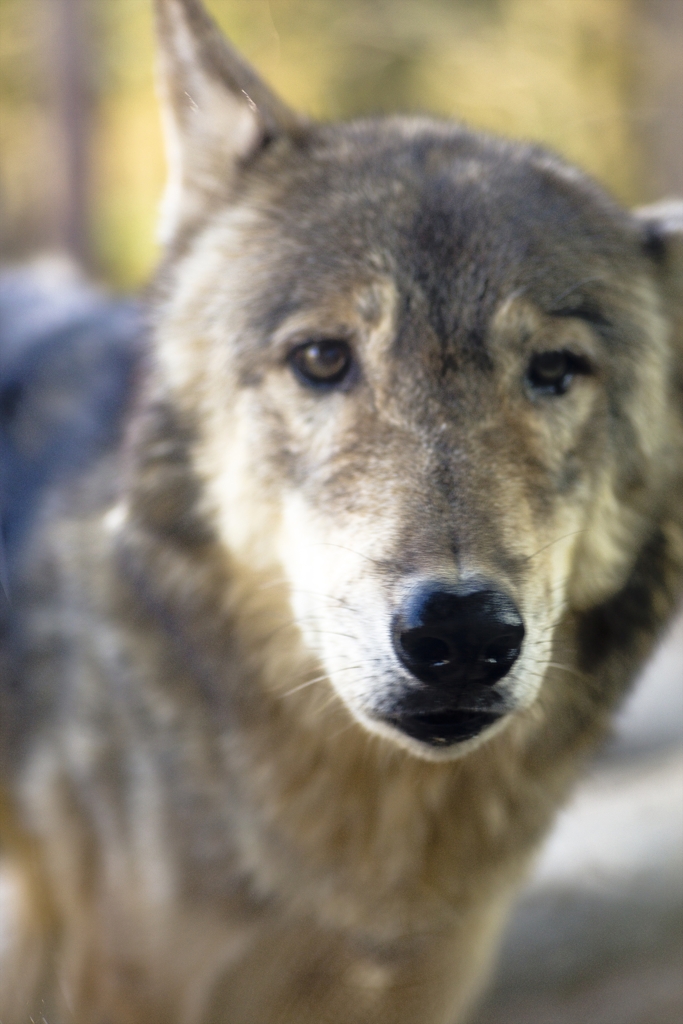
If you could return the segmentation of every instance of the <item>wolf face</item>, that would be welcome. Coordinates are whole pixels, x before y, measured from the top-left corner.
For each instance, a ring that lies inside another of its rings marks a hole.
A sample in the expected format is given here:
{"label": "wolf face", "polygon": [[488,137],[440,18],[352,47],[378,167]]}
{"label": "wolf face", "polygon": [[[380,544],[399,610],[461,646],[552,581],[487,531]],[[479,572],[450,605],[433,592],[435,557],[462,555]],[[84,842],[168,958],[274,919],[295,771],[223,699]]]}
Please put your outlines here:
{"label": "wolf face", "polygon": [[672,336],[656,255],[639,218],[625,214],[587,178],[539,149],[493,140],[444,122],[400,118],[332,126],[309,125],[283,108],[225,46],[197,6],[176,1],[159,5],[175,166],[165,210],[171,253],[157,290],[158,380],[192,428],[191,460],[201,488],[199,501],[234,569],[243,634],[253,630],[253,658],[266,657],[268,638],[248,621],[256,604],[273,630],[289,630],[291,664],[271,667],[272,688],[291,691],[293,678],[334,696],[368,729],[424,758],[456,758],[512,721],[532,712],[553,654],[555,628],[565,612],[594,607],[625,584],[679,462],[681,350]]}

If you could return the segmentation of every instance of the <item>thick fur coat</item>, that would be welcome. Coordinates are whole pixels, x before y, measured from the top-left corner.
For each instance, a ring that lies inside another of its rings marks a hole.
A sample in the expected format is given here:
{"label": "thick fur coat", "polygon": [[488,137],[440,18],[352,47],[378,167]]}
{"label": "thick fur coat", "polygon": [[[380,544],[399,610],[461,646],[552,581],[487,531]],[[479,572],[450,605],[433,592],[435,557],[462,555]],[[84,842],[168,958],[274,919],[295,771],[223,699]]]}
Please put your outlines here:
{"label": "thick fur coat", "polygon": [[[171,173],[163,211],[167,251],[154,288],[149,344],[121,407],[121,422],[44,496],[30,536],[13,555],[12,600],[2,634],[1,812],[4,875],[13,885],[0,961],[0,1019],[7,1024],[43,1019],[52,1024],[452,1024],[462,1020],[482,986],[510,900],[557,808],[673,610],[683,585],[683,218],[678,204],[627,214],[586,176],[540,149],[489,138],[447,122],[407,117],[318,126],[290,112],[231,50],[196,0],[156,0]],[[468,595],[481,579],[514,613],[518,639],[502,676],[433,689],[421,676],[443,670],[433,642],[408,655],[405,622],[420,587]],[[19,427],[20,402],[4,410],[7,436]]]}

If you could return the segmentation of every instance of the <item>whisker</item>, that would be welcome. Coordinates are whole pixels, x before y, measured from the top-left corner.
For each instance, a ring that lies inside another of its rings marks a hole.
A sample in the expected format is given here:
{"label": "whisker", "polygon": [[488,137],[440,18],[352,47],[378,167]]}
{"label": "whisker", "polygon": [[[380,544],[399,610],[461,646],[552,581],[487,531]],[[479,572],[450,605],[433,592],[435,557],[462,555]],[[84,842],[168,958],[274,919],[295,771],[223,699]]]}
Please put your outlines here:
{"label": "whisker", "polygon": [[553,303],[553,308],[557,307],[561,302],[579,288],[590,283],[599,283],[604,284],[604,280],[601,276],[593,275],[582,279],[573,284],[559,295],[554,298]]}
{"label": "whisker", "polygon": [[[291,695],[319,682],[329,680],[330,673],[324,673],[308,680],[283,693],[276,695],[279,697],[283,698]],[[357,670],[363,667],[362,665],[358,664],[356,665],[346,666],[334,671],[339,672]]]}
{"label": "whisker", "polygon": [[327,700],[320,706],[316,709],[316,713],[320,715],[332,704],[338,701],[341,701],[341,699],[335,690],[329,696]]}
{"label": "whisker", "polygon": [[[316,616],[312,615],[305,616],[282,623],[273,629],[263,640],[263,644],[268,644],[281,630],[298,628],[301,623],[316,619]],[[357,636],[353,635],[325,629],[308,629],[312,635],[322,636],[326,635],[343,637],[352,640],[358,640]]]}
{"label": "whisker", "polygon": [[346,546],[331,542],[320,542],[317,542],[317,546],[323,546],[334,547],[346,551],[355,555],[368,561],[373,565],[383,570],[383,563],[364,553],[356,551]]}
{"label": "whisker", "polygon": [[256,588],[259,592],[279,586],[283,586],[287,585],[290,581],[286,578],[281,578],[283,579],[269,581],[269,582],[261,584]]}
{"label": "whisker", "polygon": [[328,736],[329,741],[333,741],[341,735],[351,729],[355,726],[360,724],[356,720],[352,718],[351,721],[347,722],[342,728],[331,734]]}
{"label": "whisker", "polygon": [[586,679],[587,675],[574,667],[554,662],[547,662],[548,667],[564,671],[576,676],[581,679]]}
{"label": "whisker", "polygon": [[579,535],[587,531],[583,528],[578,530],[572,531],[556,538],[544,545],[532,554],[526,557],[522,560],[522,564],[526,565],[530,561],[541,553],[557,543],[570,537]]}
{"label": "whisker", "polygon": [[[328,601],[334,601],[350,611],[356,610],[343,598],[323,592],[302,588],[289,587],[291,595],[298,594],[307,594],[322,598]],[[261,584],[257,589],[259,592],[280,586],[289,586],[291,582],[287,579],[283,579]]]}
{"label": "whisker", "polygon": [[328,674],[322,674],[304,682],[283,693],[278,693],[276,697],[284,699],[313,685],[322,681],[328,680]]}

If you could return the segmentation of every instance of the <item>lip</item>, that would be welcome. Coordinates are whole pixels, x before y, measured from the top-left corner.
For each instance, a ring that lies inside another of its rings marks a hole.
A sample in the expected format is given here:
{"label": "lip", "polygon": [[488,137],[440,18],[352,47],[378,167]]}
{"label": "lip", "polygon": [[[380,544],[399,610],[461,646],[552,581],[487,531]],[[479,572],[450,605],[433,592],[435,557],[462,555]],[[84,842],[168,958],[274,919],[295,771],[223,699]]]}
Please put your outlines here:
{"label": "lip", "polygon": [[412,738],[435,747],[447,747],[473,738],[500,719],[503,714],[481,711],[450,711],[421,714],[407,714],[388,718],[391,725]]}

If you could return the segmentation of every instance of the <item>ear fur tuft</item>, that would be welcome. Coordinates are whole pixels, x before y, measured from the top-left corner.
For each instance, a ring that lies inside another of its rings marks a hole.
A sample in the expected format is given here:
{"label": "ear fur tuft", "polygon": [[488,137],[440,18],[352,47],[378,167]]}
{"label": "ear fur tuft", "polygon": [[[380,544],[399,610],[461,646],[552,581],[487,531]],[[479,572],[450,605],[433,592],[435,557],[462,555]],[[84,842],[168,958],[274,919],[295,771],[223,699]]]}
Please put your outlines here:
{"label": "ear fur tuft", "polygon": [[662,290],[668,316],[672,325],[673,334],[679,353],[683,358],[683,200],[669,199],[634,211],[641,233],[642,249],[652,262],[656,280]]}
{"label": "ear fur tuft", "polygon": [[644,251],[658,263],[680,260],[683,256],[683,200],[670,199],[634,210],[634,214],[642,227],[642,242]]}
{"label": "ear fur tuft", "polygon": [[154,0],[159,56],[159,85],[169,168],[167,188],[162,203],[160,235],[168,242],[182,226],[199,218],[212,196],[224,194],[238,166],[274,138],[285,135],[293,137],[304,130],[305,120],[294,113],[276,96],[226,40],[199,0]]}

